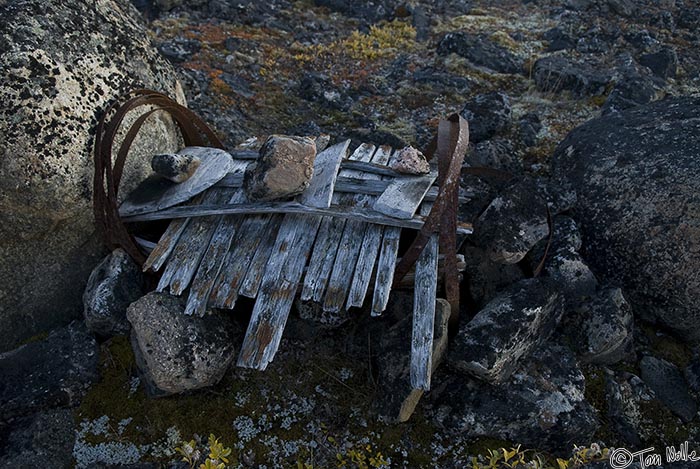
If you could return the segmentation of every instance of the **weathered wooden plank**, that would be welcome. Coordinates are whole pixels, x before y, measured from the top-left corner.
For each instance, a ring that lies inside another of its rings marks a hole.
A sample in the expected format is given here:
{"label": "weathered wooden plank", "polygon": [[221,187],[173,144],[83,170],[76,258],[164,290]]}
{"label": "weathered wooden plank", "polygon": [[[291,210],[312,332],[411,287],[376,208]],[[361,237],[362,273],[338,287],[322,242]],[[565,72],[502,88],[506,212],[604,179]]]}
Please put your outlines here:
{"label": "weathered wooden plank", "polygon": [[376,201],[373,208],[378,212],[393,217],[404,219],[409,219],[413,217],[429,189],[437,177],[437,169],[433,169],[430,174],[426,175],[407,178],[401,178],[394,180],[384,192]]}
{"label": "weathered wooden plank", "polygon": [[301,295],[301,299],[304,301],[312,300],[318,302],[322,300],[340,242],[346,220],[338,217],[323,217],[319,230],[307,271],[304,277],[304,283]]}
{"label": "weathered wooden plank", "polygon": [[[384,227],[380,225],[371,224],[367,226],[358,256],[347,300],[346,308],[355,307],[361,307],[364,302],[365,297],[368,290],[377,257],[381,243]],[[386,165],[391,155],[392,151],[390,147],[386,146],[381,146],[375,153],[372,158],[372,163],[380,165]],[[378,180],[382,177],[375,174],[364,174],[365,180]]]}
{"label": "weathered wooden plank", "polygon": [[171,221],[154,249],[150,253],[143,266],[143,272],[150,271],[157,272],[168,258],[172,252],[190,220],[189,218],[181,218]]}
{"label": "weathered wooden plank", "polygon": [[244,279],[258,247],[265,236],[272,216],[268,215],[254,215],[245,217],[235,236],[231,249],[226,255],[219,275],[212,290],[209,302],[212,307],[219,308],[233,309],[237,300],[240,286]]}
{"label": "weathered wooden plank", "polygon": [[[212,289],[229,250],[234,236],[242,221],[240,216],[225,216],[220,221],[202,258],[191,286],[184,314],[203,316],[205,312]],[[243,189],[238,189],[228,203],[241,203],[245,201],[246,197]]]}
{"label": "weathered wooden plank", "polygon": [[256,298],[267,264],[271,257],[280,226],[285,215],[273,215],[266,232],[257,249],[248,269],[248,271],[239,289],[239,294],[251,298]]}
{"label": "weathered wooden plank", "polygon": [[[323,310],[328,313],[338,313],[344,306],[357,260],[362,244],[362,240],[368,225],[363,222],[351,219],[346,222],[343,231],[338,247],[336,256],[328,282],[323,304]],[[361,195],[342,194],[337,197],[339,205],[351,207],[355,210],[362,210],[369,205],[369,196]],[[351,156],[349,160],[369,162],[376,152],[374,146],[362,144]],[[348,177],[366,178],[366,174],[345,169],[341,169],[341,176]]]}
{"label": "weathered wooden plank", "polygon": [[326,149],[317,155],[314,162],[314,172],[309,186],[301,195],[299,200],[302,204],[313,207],[326,208],[330,207],[333,192],[339,166],[341,162],[346,156],[350,140],[347,140]]}
{"label": "weathered wooden plank", "polygon": [[[392,182],[388,179],[372,180],[338,176],[336,180],[334,188],[335,193],[341,193],[364,194],[377,196],[382,194]],[[214,187],[225,187],[238,188],[242,187],[244,174],[229,174]],[[438,194],[439,188],[433,184],[424,197],[424,201],[434,202]],[[474,194],[468,191],[463,191],[459,197],[459,203],[466,203],[470,201]]]}
{"label": "weathered wooden plank", "polygon": [[398,252],[401,228],[395,227],[386,227],[384,231],[377,268],[377,272],[373,297],[372,316],[378,316],[386,310],[393,281]]}
{"label": "weathered wooden plank", "polygon": [[430,239],[416,262],[416,272],[414,294],[413,326],[412,331],[410,376],[412,388],[416,389],[429,390],[431,382],[433,338],[438,267],[438,237],[435,233]]}
{"label": "weathered wooden plank", "polygon": [[264,370],[272,360],[278,348],[286,322],[297,288],[321,221],[320,216],[287,215],[280,228],[274,250],[275,254],[266,271],[238,359],[238,366],[253,368]]}
{"label": "weathered wooden plank", "polygon": [[245,168],[250,162],[239,160],[236,164],[230,154],[220,149],[204,147],[186,147],[177,153],[195,156],[201,159],[201,163],[192,176],[188,179],[180,183],[165,182],[163,178],[157,179],[149,178],[130,194],[120,207],[119,212],[122,217],[131,215],[151,212],[171,207],[186,201],[214,185],[229,173],[242,171],[237,168]]}

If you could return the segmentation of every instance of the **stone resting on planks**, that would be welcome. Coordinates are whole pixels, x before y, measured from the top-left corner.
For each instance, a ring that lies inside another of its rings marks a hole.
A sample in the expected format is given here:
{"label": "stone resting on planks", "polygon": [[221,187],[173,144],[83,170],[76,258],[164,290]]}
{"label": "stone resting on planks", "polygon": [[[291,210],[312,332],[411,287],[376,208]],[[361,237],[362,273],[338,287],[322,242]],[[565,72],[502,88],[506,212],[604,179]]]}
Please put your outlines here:
{"label": "stone resting on planks", "polygon": [[300,194],[309,186],[313,173],[313,166],[316,155],[316,144],[310,137],[271,135],[260,149],[260,156],[256,165],[251,171],[246,173],[244,186],[249,200],[266,201],[290,197]]}

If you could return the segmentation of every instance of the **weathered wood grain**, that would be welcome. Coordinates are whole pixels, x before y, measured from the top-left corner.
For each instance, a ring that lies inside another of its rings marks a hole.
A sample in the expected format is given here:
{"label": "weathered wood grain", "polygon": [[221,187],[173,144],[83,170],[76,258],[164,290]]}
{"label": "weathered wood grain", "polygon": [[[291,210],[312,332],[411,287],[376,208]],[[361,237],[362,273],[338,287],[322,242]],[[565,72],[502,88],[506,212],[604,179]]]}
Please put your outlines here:
{"label": "weathered wood grain", "polygon": [[318,302],[322,300],[340,242],[346,220],[338,217],[323,217],[305,276],[301,297],[302,301],[307,301],[312,300]]}
{"label": "weathered wood grain", "polygon": [[209,302],[212,307],[219,308],[233,309],[239,294],[239,289],[245,277],[252,262],[257,249],[265,235],[270,225],[272,215],[254,215],[245,217],[237,231],[230,250],[226,255],[219,274],[211,293]]}
{"label": "weathered wood grain", "polygon": [[[229,173],[239,172],[239,167],[244,169],[250,162],[238,160],[237,165],[230,154],[220,149],[204,147],[186,147],[177,153],[199,157],[202,162],[191,177],[181,183],[173,183],[163,184],[159,181],[149,179],[130,194],[120,207],[119,212],[122,217],[136,214],[152,212],[174,206],[190,199],[196,195],[211,187],[223,178]],[[157,185],[151,185],[153,181]]]}
{"label": "weathered wood grain", "polygon": [[350,140],[347,140],[326,149],[317,155],[314,162],[314,172],[308,188],[300,195],[299,200],[304,205],[321,208],[326,208],[330,207],[331,201],[339,166],[341,162],[346,156]]}
{"label": "weathered wood grain", "polygon": [[172,252],[190,220],[189,218],[182,218],[171,221],[155,247],[150,253],[143,266],[143,272],[151,271],[156,272],[160,269]]}
{"label": "weathered wood grain", "polygon": [[372,316],[379,316],[386,310],[393,281],[397,258],[401,231],[401,228],[389,226],[385,228],[381,244],[373,297]]}
{"label": "weathered wood grain", "polygon": [[[380,225],[373,224],[369,224],[366,229],[357,258],[357,262],[354,271],[346,304],[346,308],[362,306],[368,289],[381,243],[384,227]],[[379,165],[386,165],[391,155],[392,151],[390,147],[386,146],[380,146],[372,157],[372,163]],[[379,180],[381,176],[374,174],[364,174],[364,180]]]}
{"label": "weathered wood grain", "polygon": [[398,178],[393,181],[376,201],[373,208],[376,211],[392,217],[403,219],[409,219],[413,217],[429,189],[437,177],[437,169],[433,169],[430,174],[422,176]]}
{"label": "weathered wood grain", "polygon": [[280,228],[273,250],[276,254],[266,270],[247,330],[238,360],[238,366],[264,370],[276,353],[297,288],[321,221],[321,216],[287,215]]}
{"label": "weathered wood grain", "polygon": [[432,360],[433,338],[438,267],[438,236],[433,234],[416,262],[412,339],[410,375],[412,388],[416,389],[429,390],[432,370]]}
{"label": "weathered wood grain", "polygon": [[[220,221],[210,241],[207,249],[202,258],[191,286],[184,314],[203,316],[206,311],[207,305],[212,289],[229,250],[234,236],[242,221],[241,217],[233,216],[225,216]],[[233,204],[242,203],[246,200],[245,192],[241,188],[234,193],[229,202]]]}
{"label": "weathered wood grain", "polygon": [[251,298],[256,298],[267,264],[270,260],[281,223],[285,216],[279,215],[273,215],[249,266],[248,271],[239,289],[239,294]]}
{"label": "weathered wood grain", "polygon": [[[345,223],[331,274],[329,278],[323,304],[323,310],[328,313],[339,313],[344,306],[359,253],[362,246],[363,237],[368,225],[358,220],[350,219]],[[369,196],[361,195],[342,194],[337,197],[339,206],[348,206],[355,210],[364,210],[369,204]],[[362,144],[350,157],[351,161],[371,162],[376,150],[374,146]],[[365,178],[367,174],[346,169],[341,169],[341,176],[349,177]]]}

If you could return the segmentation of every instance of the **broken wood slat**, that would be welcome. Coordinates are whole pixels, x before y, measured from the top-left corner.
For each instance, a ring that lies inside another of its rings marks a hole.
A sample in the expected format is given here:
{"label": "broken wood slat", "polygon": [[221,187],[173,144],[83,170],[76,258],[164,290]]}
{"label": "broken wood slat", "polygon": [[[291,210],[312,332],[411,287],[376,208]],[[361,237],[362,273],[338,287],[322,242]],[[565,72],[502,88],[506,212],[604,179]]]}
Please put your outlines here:
{"label": "broken wood slat", "polygon": [[385,228],[381,245],[374,291],[371,316],[378,316],[385,311],[388,303],[390,291],[392,286],[398,253],[401,228],[390,226]]}
{"label": "broken wood slat", "polygon": [[326,208],[330,207],[331,201],[339,166],[341,162],[346,156],[350,140],[335,145],[326,149],[317,155],[314,162],[314,171],[308,187],[300,196],[299,201],[304,205],[321,208]]}
{"label": "broken wood slat", "polygon": [[173,183],[162,178],[150,178],[145,181],[135,190],[129,196],[122,204],[119,209],[119,213],[123,217],[166,209],[186,201],[217,183],[229,173],[242,172],[250,162],[240,161],[235,162],[230,154],[217,148],[199,147],[186,147],[177,153],[199,157],[202,162],[190,178],[180,183]]}
{"label": "broken wood slat", "polygon": [[[242,221],[240,217],[230,216],[224,216],[220,221],[202,258],[191,286],[184,314],[191,315],[195,314],[201,317],[205,313],[210,294],[229,250],[234,236]],[[245,201],[246,197],[243,189],[238,189],[228,203],[241,203]]]}
{"label": "broken wood slat", "polygon": [[[182,284],[188,284],[192,277],[219,221],[221,217],[208,217],[191,221],[187,224],[169,258],[157,287],[157,291],[161,292],[169,289],[172,294],[178,295],[187,287]],[[212,203],[230,200],[230,191],[222,189],[212,189],[204,194],[203,203]]]}
{"label": "broken wood slat", "polygon": [[433,234],[416,262],[414,301],[410,375],[412,388],[416,389],[429,390],[430,386],[432,367],[432,353],[436,295],[438,272],[438,236]]}
{"label": "broken wood slat", "polygon": [[239,289],[239,294],[251,298],[256,298],[268,262],[273,254],[273,250],[284,215],[274,215],[269,223],[267,230],[264,237],[260,243],[251,262],[245,277]]}
{"label": "broken wood slat", "polygon": [[[323,304],[323,311],[334,314],[340,312],[345,303],[348,291],[362,243],[365,232],[368,225],[360,221],[351,219],[346,222],[338,245],[337,252],[329,278]],[[359,194],[359,195],[342,194],[337,196],[339,205],[347,205],[361,210],[368,206],[368,196]],[[376,153],[374,146],[362,144],[349,158],[353,161],[371,161]],[[365,173],[345,169],[341,169],[341,175],[345,177],[353,176],[359,178],[367,177]]]}
{"label": "broken wood slat", "polygon": [[240,226],[233,241],[231,250],[227,253],[219,275],[212,290],[209,302],[212,307],[219,308],[233,309],[239,294],[239,289],[249,269],[257,249],[269,228],[272,215],[255,215],[245,217]]}
{"label": "broken wood slat", "polygon": [[307,271],[304,277],[304,283],[301,295],[301,299],[304,301],[312,300],[318,302],[322,300],[331,271],[344,229],[346,219],[337,217],[323,217],[317,238],[309,264]]}
{"label": "broken wood slat", "polygon": [[171,254],[178,242],[181,236],[191,219],[186,218],[172,220],[161,237],[159,241],[146,260],[143,266],[143,272],[150,271],[157,272],[168,258]]}
{"label": "broken wood slat", "polygon": [[[265,202],[240,205],[212,204],[203,204],[196,206],[188,206],[174,207],[161,211],[127,217],[122,220],[128,222],[147,221],[194,217],[205,217],[215,215],[240,215],[285,213],[290,214],[327,215],[383,225],[420,230],[424,222],[424,217],[415,217],[411,219],[401,219],[388,216],[375,212],[370,209],[354,210],[350,207],[338,206],[332,206],[328,208],[321,208],[309,207],[296,202]],[[470,224],[460,223],[456,230],[458,234],[472,234],[472,228]]]}
{"label": "broken wood slat", "polygon": [[273,252],[276,254],[271,258],[265,273],[247,330],[238,360],[238,366],[264,370],[276,353],[297,288],[321,222],[321,217],[314,216],[295,215],[286,216],[279,231]]}
{"label": "broken wood slat", "polygon": [[437,169],[433,168],[430,174],[422,176],[407,178],[395,179],[384,192],[376,201],[373,208],[376,211],[392,217],[403,219],[409,219],[413,217],[429,189],[432,185],[437,177]]}
{"label": "broken wood slat", "polygon": [[[362,306],[368,289],[381,243],[384,227],[380,225],[371,224],[367,226],[358,256],[347,300],[346,308]],[[373,163],[382,165],[386,165],[389,160],[392,151],[390,147],[386,146],[381,146],[375,153],[372,159]],[[382,177],[374,174],[365,174],[365,180],[378,180]]]}

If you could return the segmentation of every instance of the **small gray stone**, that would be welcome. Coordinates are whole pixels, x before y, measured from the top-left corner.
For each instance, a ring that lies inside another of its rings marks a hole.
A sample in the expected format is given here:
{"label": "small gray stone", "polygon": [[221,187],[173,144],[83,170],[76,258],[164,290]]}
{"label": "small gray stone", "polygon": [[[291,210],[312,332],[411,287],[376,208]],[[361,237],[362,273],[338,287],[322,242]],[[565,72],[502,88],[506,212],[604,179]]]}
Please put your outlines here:
{"label": "small gray stone", "polygon": [[240,343],[236,327],[227,314],[210,312],[203,317],[185,315],[183,300],[166,294],[152,292],[130,305],[127,311],[127,316],[132,326],[131,340],[137,364],[147,385],[147,390],[153,395],[172,394],[214,385],[220,380],[234,358],[237,348]]}
{"label": "small gray stone", "polygon": [[644,383],[640,378],[635,375],[624,372],[616,374],[610,370],[605,370],[605,391],[607,406],[607,417],[614,431],[625,443],[635,447],[642,444],[641,431],[642,416],[641,403],[652,401],[656,395]]}
{"label": "small gray stone", "polygon": [[191,177],[199,166],[201,162],[200,158],[195,156],[182,154],[160,154],[152,156],[151,165],[154,172],[165,178],[177,183],[183,182]]}
{"label": "small gray stone", "polygon": [[629,356],[632,352],[633,327],[634,323],[632,309],[619,288],[614,288],[601,291],[590,303],[583,306],[583,322],[580,326],[581,336],[581,357],[582,361],[599,364],[614,364]]}
{"label": "small gray stone", "polygon": [[564,90],[571,91],[574,95],[580,97],[605,94],[608,85],[612,80],[612,73],[601,69],[599,64],[584,61],[578,62],[559,56],[549,56],[536,60],[533,69],[533,74],[536,86],[542,92],[558,92]]}
{"label": "small gray stone", "polygon": [[546,203],[537,193],[534,182],[529,179],[523,179],[508,187],[495,197],[474,224],[474,239],[477,244],[487,250],[491,259],[496,262],[507,264],[513,264],[521,261],[538,242],[546,237],[549,231],[546,214]]}
{"label": "small gray stone", "polygon": [[125,251],[119,248],[106,257],[93,271],[90,276],[83,297],[85,323],[90,331],[104,337],[127,333],[130,325],[126,319],[126,310],[129,305],[143,295],[143,274],[138,266]]}
{"label": "small gray stone", "polygon": [[411,146],[407,146],[400,150],[396,158],[392,159],[390,166],[391,168],[400,173],[411,174],[426,174],[430,172],[430,166],[423,153]]}
{"label": "small gray stone", "polygon": [[[382,337],[378,362],[379,382],[380,389],[379,397],[375,402],[380,420],[386,423],[405,422],[410,418],[424,393],[422,390],[412,388],[410,379],[411,341],[406,339],[412,334],[412,316],[405,317],[389,329],[386,334]],[[450,306],[448,302],[442,299],[437,299],[436,305],[433,344],[432,369],[433,373],[442,361],[447,350],[448,332],[448,324],[450,313]]]}
{"label": "small gray stone", "polygon": [[647,67],[657,76],[664,79],[669,78],[675,78],[678,65],[678,57],[675,51],[670,48],[663,48],[657,52],[643,55],[639,58],[639,63],[644,66]]}
{"label": "small gray stone", "polygon": [[[593,273],[585,262],[580,254],[571,250],[560,250],[549,253],[545,262],[545,269],[546,275],[554,280],[558,283],[562,293],[566,295],[566,300],[567,306],[572,307],[577,305],[589,298],[595,294],[598,283]],[[539,262],[540,258],[535,258],[532,263]]]}
{"label": "small gray stone", "polygon": [[697,404],[688,391],[688,386],[679,369],[673,364],[665,360],[656,358],[651,356],[645,356],[640,362],[640,366],[642,378],[647,385],[654,391],[659,400],[665,404],[671,411],[682,419],[686,423],[691,421],[695,418],[697,411]]}
{"label": "small gray stone", "polygon": [[474,143],[478,143],[491,138],[507,129],[511,121],[511,106],[509,97],[505,93],[499,92],[490,92],[492,93],[480,94],[475,96],[466,103],[460,114],[465,119],[469,122],[469,131],[470,141]]}
{"label": "small gray stone", "polygon": [[264,201],[290,197],[301,193],[308,187],[313,174],[313,166],[316,154],[316,146],[313,139],[306,137],[271,135],[260,149],[260,156],[256,165],[253,170],[246,173],[245,180],[245,189],[248,196],[251,200]]}
{"label": "small gray stone", "polygon": [[42,410],[58,407],[78,405],[89,386],[97,380],[98,346],[93,336],[89,334],[83,323],[76,321],[65,327],[54,331],[44,340],[30,343],[0,355],[0,419],[1,424]]}
{"label": "small gray stone", "polygon": [[427,414],[448,432],[453,432],[465,438],[497,438],[543,449],[554,448],[558,450],[571,447],[575,442],[590,441],[599,425],[593,408],[585,399],[585,379],[571,351],[565,347],[547,344],[535,352],[510,378],[500,385],[492,385],[466,376],[437,374],[436,381],[443,385],[431,391]]}
{"label": "small gray stone", "polygon": [[548,339],[558,324],[563,313],[563,299],[550,283],[542,279],[527,279],[514,284],[491,301],[469,321],[462,324],[457,335],[453,340],[448,358],[450,364],[460,371],[473,375],[490,383],[499,383],[508,379],[523,359],[527,358],[537,347]]}

